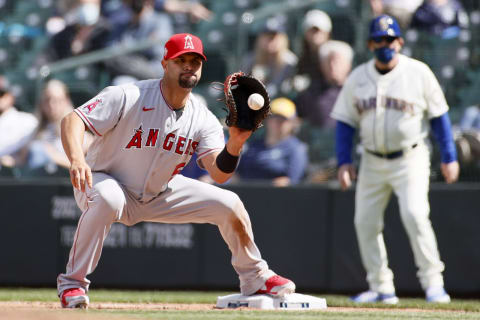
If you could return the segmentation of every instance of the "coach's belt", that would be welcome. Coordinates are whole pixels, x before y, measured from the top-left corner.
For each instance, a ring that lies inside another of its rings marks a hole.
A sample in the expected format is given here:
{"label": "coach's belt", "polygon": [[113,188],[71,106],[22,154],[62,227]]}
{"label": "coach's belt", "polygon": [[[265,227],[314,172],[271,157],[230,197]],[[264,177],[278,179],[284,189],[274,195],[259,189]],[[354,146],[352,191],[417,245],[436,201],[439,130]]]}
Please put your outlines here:
{"label": "coach's belt", "polygon": [[[405,151],[403,150],[393,152],[389,153],[381,153],[373,151],[366,149],[367,152],[378,157],[391,160],[391,159],[395,159],[403,156]],[[408,149],[412,149],[416,148],[418,144],[414,144]]]}

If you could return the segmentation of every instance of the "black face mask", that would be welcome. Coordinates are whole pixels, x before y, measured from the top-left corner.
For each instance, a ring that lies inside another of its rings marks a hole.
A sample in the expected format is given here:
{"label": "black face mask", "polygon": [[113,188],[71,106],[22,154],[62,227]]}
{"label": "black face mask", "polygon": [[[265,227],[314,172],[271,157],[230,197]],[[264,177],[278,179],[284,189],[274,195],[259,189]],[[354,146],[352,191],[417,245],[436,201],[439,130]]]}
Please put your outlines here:
{"label": "black face mask", "polygon": [[129,4],[130,8],[133,12],[135,14],[139,14],[142,10],[144,6],[144,2],[142,1],[134,0]]}

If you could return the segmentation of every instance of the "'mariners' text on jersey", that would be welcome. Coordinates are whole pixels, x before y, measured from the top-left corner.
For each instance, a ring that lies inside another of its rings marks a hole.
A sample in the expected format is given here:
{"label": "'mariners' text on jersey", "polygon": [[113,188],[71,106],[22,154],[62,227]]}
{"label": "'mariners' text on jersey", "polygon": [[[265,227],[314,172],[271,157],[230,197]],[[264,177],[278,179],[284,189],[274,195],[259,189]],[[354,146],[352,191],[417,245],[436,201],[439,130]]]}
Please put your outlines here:
{"label": "'mariners' text on jersey", "polygon": [[[380,104],[387,109],[394,109],[400,111],[409,113],[414,115],[414,104],[410,102],[400,99],[384,96],[379,96]],[[361,115],[365,111],[371,110],[376,108],[377,104],[377,97],[371,97],[367,99],[356,99],[354,103],[355,107]]]}

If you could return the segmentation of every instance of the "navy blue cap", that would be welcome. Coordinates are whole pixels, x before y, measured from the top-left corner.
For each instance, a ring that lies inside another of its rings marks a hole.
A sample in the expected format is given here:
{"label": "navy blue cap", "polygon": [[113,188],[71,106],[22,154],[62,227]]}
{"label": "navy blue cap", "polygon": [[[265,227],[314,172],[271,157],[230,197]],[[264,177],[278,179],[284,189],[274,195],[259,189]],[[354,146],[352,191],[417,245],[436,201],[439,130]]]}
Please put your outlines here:
{"label": "navy blue cap", "polygon": [[369,39],[387,36],[392,37],[401,37],[402,35],[400,28],[396,20],[392,17],[388,15],[380,15],[372,20],[370,24],[369,31]]}

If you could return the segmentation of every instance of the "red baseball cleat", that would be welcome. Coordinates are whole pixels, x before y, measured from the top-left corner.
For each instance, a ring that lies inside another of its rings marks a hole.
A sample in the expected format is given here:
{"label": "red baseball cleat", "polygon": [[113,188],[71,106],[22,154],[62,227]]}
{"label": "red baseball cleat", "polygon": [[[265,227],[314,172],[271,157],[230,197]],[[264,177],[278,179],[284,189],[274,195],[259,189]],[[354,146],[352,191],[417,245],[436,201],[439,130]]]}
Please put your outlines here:
{"label": "red baseball cleat", "polygon": [[87,295],[85,293],[84,289],[80,288],[70,288],[62,292],[61,299],[61,304],[63,308],[87,308],[89,303],[89,299]]}
{"label": "red baseball cleat", "polygon": [[268,294],[275,297],[282,297],[288,294],[295,293],[295,284],[290,280],[282,277],[278,275],[274,275],[268,279],[263,286],[263,287],[258,290],[255,294]]}

